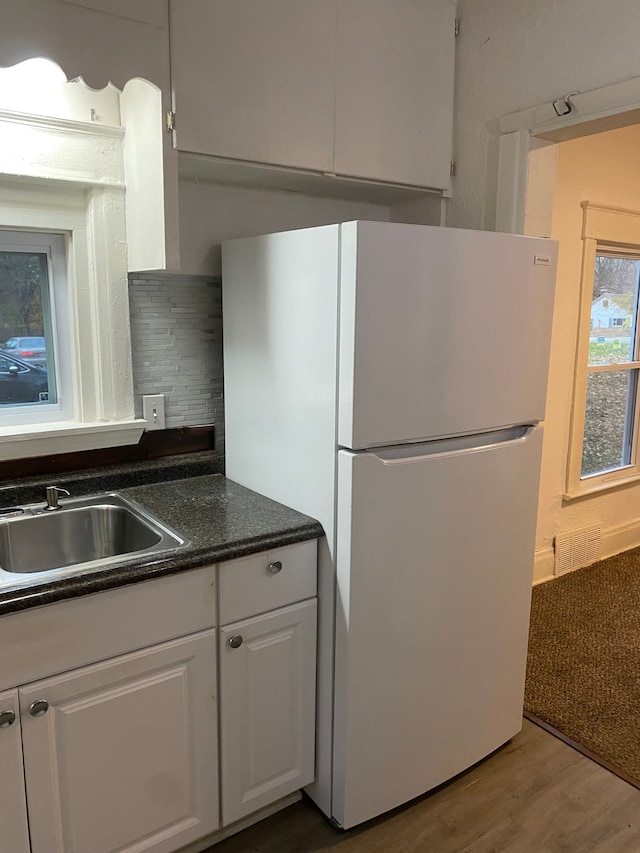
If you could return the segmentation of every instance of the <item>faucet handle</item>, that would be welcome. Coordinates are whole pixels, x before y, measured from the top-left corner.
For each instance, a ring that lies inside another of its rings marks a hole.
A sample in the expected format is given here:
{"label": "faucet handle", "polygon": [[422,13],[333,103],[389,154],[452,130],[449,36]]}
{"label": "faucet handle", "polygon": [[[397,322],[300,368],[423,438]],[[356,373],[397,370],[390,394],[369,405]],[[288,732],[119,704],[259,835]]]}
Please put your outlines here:
{"label": "faucet handle", "polygon": [[46,499],[47,503],[45,509],[50,510],[54,510],[59,509],[59,503],[58,498],[59,494],[65,494],[66,496],[70,496],[70,492],[63,488],[54,485],[46,487]]}

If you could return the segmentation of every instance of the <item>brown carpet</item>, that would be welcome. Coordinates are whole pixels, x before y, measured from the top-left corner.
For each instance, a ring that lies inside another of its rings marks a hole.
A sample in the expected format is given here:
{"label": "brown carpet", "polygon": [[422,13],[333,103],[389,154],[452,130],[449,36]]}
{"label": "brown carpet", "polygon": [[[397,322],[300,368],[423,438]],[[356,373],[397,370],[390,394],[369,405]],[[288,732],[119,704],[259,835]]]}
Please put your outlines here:
{"label": "brown carpet", "polygon": [[640,788],[640,547],[535,587],[533,593],[525,698],[525,711],[528,716],[565,736],[566,740]]}

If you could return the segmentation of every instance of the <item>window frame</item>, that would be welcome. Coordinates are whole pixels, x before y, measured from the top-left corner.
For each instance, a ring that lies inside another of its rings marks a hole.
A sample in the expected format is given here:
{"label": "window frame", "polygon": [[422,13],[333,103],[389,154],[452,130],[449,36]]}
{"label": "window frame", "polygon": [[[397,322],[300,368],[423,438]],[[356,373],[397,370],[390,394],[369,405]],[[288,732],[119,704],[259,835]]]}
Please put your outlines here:
{"label": "window frame", "polygon": [[[582,260],[577,345],[574,371],[573,394],[565,501],[623,486],[640,480],[640,361],[629,361],[596,371],[588,365],[591,315],[596,256],[601,254],[640,259],[640,212],[583,201]],[[582,477],[582,461],[588,380],[589,374],[608,370],[635,370],[637,377],[633,419],[633,433],[630,464],[608,471]],[[636,317],[637,337],[640,325],[640,317]],[[638,358],[638,341],[636,337],[636,358]]]}
{"label": "window frame", "polygon": [[67,302],[73,409],[64,420],[42,423],[0,425],[0,461],[118,446],[137,443],[147,423],[135,417],[134,406],[128,292],[123,129],[0,112],[0,132],[7,152],[0,162],[0,228],[16,231],[46,232],[64,234],[66,252]]}

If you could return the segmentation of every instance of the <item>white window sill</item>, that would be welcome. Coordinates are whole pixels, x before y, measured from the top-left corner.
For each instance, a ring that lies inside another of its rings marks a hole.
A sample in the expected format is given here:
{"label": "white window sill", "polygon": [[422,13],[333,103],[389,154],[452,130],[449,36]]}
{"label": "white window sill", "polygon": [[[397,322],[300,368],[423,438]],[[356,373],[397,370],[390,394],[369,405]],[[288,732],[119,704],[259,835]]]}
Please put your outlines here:
{"label": "white window sill", "polygon": [[89,423],[67,422],[0,427],[0,461],[80,451],[135,444],[138,442],[147,424],[144,419],[129,419],[120,421]]}
{"label": "white window sill", "polygon": [[590,482],[584,480],[579,487],[575,489],[568,489],[563,496],[563,500],[567,502],[596,495],[640,482],[640,472],[636,472],[623,477],[621,475],[614,479],[604,479]]}

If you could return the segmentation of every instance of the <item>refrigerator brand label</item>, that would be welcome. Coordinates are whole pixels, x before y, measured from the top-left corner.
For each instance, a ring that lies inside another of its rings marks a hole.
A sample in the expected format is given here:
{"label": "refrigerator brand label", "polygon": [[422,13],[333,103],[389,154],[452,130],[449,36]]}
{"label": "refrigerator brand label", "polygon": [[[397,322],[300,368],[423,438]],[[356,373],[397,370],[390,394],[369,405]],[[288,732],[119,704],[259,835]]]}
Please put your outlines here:
{"label": "refrigerator brand label", "polygon": [[534,264],[538,265],[549,266],[551,261],[549,256],[544,256],[535,254],[534,257]]}

